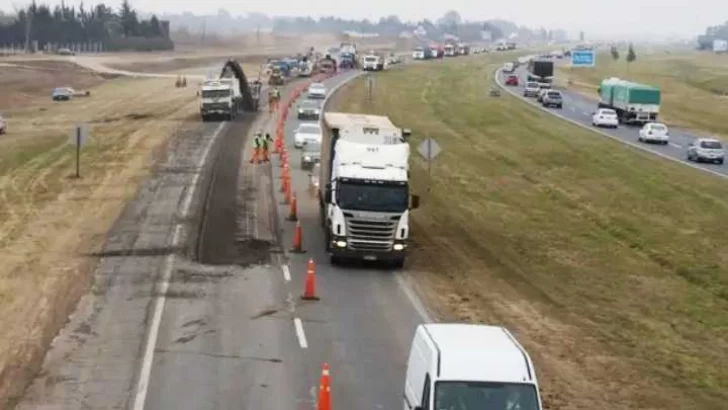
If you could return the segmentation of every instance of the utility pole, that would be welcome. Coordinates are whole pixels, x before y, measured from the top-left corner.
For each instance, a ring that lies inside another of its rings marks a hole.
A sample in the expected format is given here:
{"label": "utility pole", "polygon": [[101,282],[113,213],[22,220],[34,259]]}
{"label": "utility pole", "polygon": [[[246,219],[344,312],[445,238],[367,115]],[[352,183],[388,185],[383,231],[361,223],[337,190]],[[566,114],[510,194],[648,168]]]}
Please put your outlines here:
{"label": "utility pole", "polygon": [[206,31],[206,17],[203,16],[202,34],[202,45],[203,47],[205,43]]}

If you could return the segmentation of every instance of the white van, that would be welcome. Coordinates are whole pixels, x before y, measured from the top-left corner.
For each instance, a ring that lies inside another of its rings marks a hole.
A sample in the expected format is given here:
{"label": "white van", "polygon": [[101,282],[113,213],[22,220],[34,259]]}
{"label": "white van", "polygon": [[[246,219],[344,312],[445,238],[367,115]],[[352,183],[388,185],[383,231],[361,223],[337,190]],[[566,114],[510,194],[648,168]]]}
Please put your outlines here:
{"label": "white van", "polygon": [[506,73],[510,73],[514,72],[515,68],[515,64],[512,62],[506,62],[503,66],[503,71]]}
{"label": "white van", "polygon": [[404,410],[542,410],[541,401],[534,367],[526,351],[505,328],[495,326],[460,324],[424,324],[417,327],[409,355],[404,393]]}

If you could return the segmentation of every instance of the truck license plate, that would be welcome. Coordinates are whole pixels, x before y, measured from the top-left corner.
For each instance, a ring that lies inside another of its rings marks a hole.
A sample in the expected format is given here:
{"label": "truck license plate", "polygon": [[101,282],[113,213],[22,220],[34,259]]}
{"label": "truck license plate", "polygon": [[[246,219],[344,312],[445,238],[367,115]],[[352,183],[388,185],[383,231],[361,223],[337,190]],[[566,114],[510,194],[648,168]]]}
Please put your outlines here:
{"label": "truck license plate", "polygon": [[369,261],[373,261],[377,260],[377,257],[372,255],[367,255],[366,257],[365,255],[363,259]]}

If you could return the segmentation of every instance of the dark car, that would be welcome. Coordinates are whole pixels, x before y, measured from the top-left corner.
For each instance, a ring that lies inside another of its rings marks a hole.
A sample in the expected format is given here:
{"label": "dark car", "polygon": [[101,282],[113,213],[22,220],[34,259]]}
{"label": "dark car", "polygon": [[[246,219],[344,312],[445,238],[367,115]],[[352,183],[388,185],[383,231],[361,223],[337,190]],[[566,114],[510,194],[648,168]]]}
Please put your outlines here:
{"label": "dark car", "polygon": [[509,75],[504,83],[508,86],[517,86],[519,85],[519,81],[518,76],[514,75]]}
{"label": "dark car", "polygon": [[548,107],[552,106],[558,108],[562,108],[563,104],[562,94],[558,91],[548,90],[550,91],[546,91],[542,97],[541,102],[544,107]]}
{"label": "dark car", "polygon": [[304,100],[298,105],[297,114],[297,118],[300,120],[318,120],[320,116],[321,110],[320,105],[316,102],[309,100]]}

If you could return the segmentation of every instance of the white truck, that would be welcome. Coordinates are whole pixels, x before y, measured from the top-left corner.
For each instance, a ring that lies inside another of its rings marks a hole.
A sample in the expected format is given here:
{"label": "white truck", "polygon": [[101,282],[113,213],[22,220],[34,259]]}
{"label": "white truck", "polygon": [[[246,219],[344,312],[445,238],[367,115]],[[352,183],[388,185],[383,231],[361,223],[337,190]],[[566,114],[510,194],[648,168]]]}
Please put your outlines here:
{"label": "white truck", "polygon": [[328,112],[322,116],[322,133],[320,178],[323,189],[319,190],[320,215],[325,234],[326,248],[330,255],[332,264],[337,264],[347,259],[388,261],[394,267],[403,267],[409,238],[409,211],[419,207],[419,196],[409,194],[409,163],[410,147],[406,140],[411,131],[398,128],[385,116]]}
{"label": "white truck", "polygon": [[451,43],[447,43],[444,47],[444,56],[449,57],[454,57],[458,55],[457,51],[457,47],[455,45]]}
{"label": "white truck", "polygon": [[200,98],[200,111],[203,122],[209,121],[215,117],[230,121],[237,116],[242,98],[238,79],[234,77],[229,78],[221,78],[213,80],[204,80],[199,94]]}
{"label": "white truck", "polygon": [[365,71],[380,71],[384,70],[385,62],[383,57],[378,54],[370,53],[362,57],[362,69]]}
{"label": "white truck", "polygon": [[314,67],[314,63],[309,59],[306,60],[308,61],[300,61],[299,66],[298,77],[310,77],[313,73]]}

